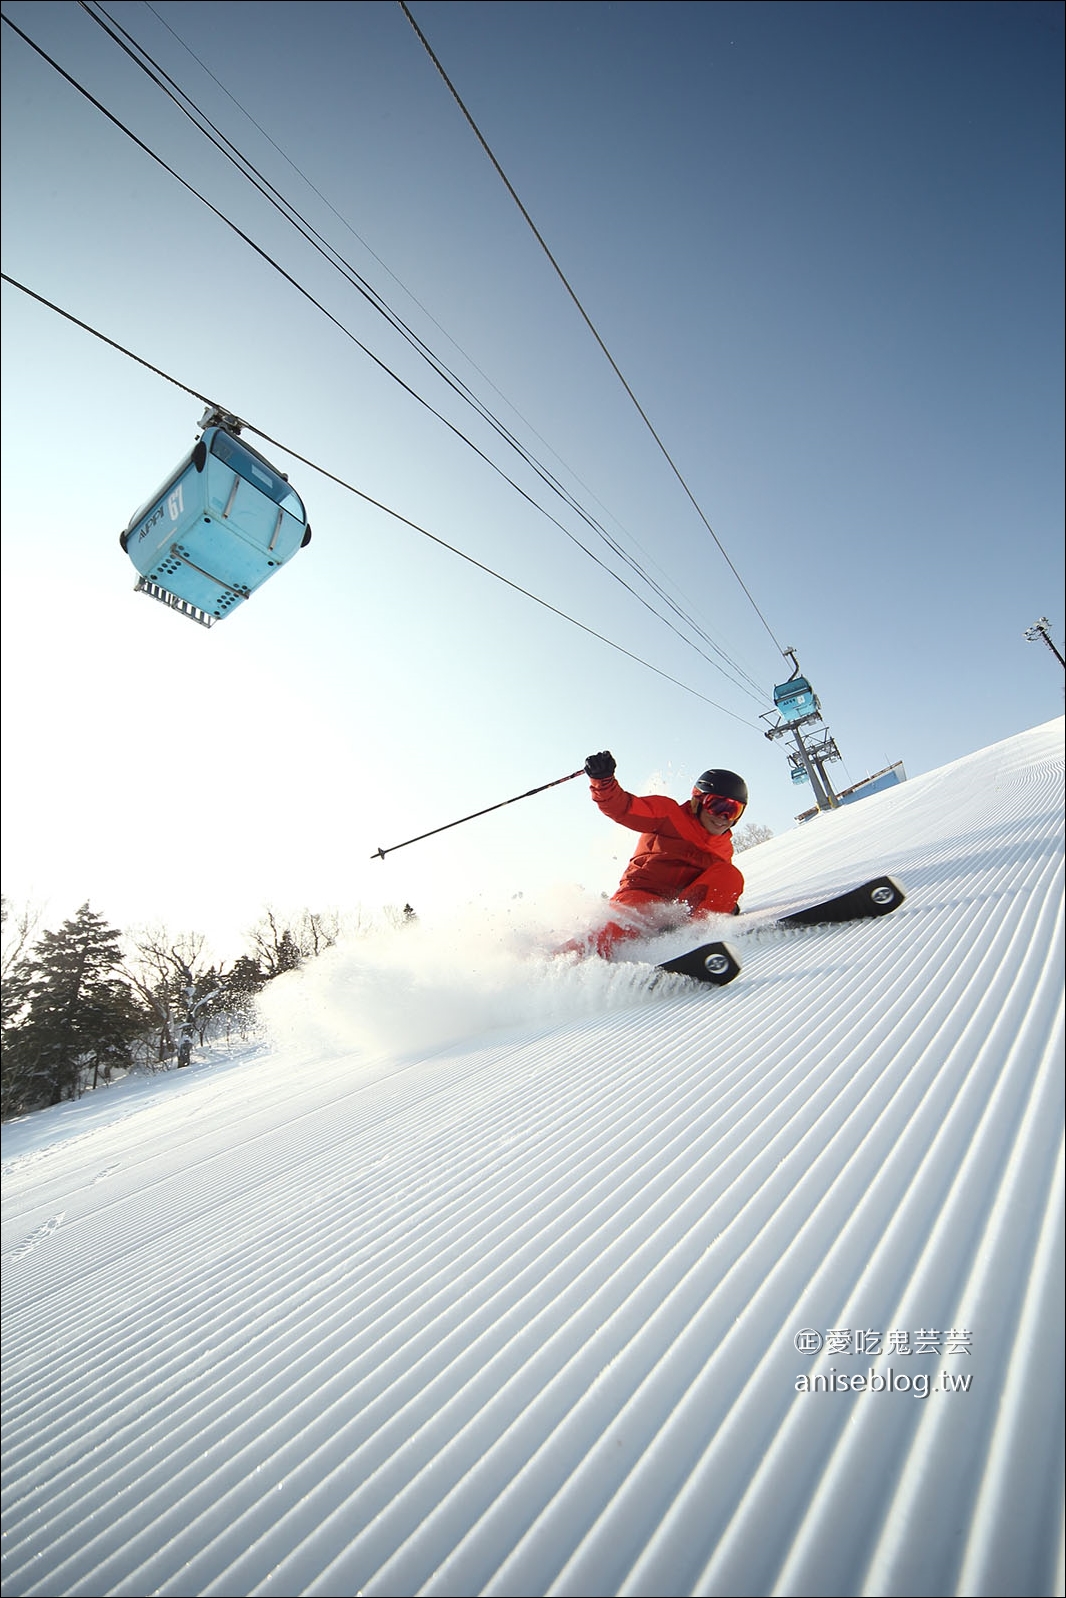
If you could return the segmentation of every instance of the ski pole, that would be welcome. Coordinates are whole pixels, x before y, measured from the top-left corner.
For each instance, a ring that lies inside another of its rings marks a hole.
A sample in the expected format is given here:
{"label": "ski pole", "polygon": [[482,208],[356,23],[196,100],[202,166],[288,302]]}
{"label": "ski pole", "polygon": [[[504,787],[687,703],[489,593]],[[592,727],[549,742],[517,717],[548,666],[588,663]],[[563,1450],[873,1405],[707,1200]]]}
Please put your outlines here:
{"label": "ski pole", "polygon": [[375,859],[384,859],[387,854],[451,828],[552,788],[584,774],[584,766],[576,771],[523,793],[420,835],[388,849],[379,848],[370,858]]}

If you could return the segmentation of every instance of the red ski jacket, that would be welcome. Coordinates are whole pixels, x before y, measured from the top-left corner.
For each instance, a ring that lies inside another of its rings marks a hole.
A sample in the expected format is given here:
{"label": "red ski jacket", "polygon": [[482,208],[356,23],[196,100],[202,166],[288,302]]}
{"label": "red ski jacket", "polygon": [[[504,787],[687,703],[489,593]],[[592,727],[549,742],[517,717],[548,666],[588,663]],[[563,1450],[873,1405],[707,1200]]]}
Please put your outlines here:
{"label": "red ski jacket", "polygon": [[[633,890],[667,900],[678,899],[715,862],[731,863],[734,854],[731,832],[718,836],[708,833],[688,806],[661,795],[637,797],[623,790],[614,777],[590,782],[592,799],[605,815],[642,835],[618,887],[620,892]],[[737,874],[741,888],[744,880]]]}

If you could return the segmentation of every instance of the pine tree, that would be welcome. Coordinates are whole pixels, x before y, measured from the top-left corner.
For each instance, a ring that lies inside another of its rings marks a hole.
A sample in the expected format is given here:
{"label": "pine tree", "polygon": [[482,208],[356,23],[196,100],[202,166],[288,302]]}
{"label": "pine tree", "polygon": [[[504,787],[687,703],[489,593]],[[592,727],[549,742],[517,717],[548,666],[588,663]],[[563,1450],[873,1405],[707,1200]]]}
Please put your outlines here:
{"label": "pine tree", "polygon": [[303,956],[297,941],[291,930],[286,929],[282,936],[278,946],[277,957],[277,975],[290,970],[298,969],[303,962]]}
{"label": "pine tree", "polygon": [[234,1003],[240,1004],[243,996],[254,997],[266,984],[267,978],[257,962],[249,955],[240,955],[225,980],[225,986],[228,993],[234,996]]}
{"label": "pine tree", "polygon": [[94,1084],[102,1072],[106,1078],[117,1063],[130,1063],[132,1042],[144,1030],[144,1018],[127,984],[114,974],[121,961],[120,934],[86,904],[56,932],[45,932],[33,952],[28,976],[25,1013],[4,1050],[4,1115],[8,1115],[77,1097],[90,1070]]}
{"label": "pine tree", "polygon": [[2,1014],[2,1033],[5,1046],[24,1012],[28,997],[31,966],[30,952],[39,914],[28,906],[17,912],[4,897],[0,901],[0,937],[2,941],[2,989],[0,993],[0,1010]]}
{"label": "pine tree", "polygon": [[219,1003],[219,1013],[226,1017],[227,1040],[232,1026],[241,1035],[247,1035],[255,1022],[255,1001],[268,979],[256,961],[248,955],[240,955],[230,970],[222,979],[222,990]]}

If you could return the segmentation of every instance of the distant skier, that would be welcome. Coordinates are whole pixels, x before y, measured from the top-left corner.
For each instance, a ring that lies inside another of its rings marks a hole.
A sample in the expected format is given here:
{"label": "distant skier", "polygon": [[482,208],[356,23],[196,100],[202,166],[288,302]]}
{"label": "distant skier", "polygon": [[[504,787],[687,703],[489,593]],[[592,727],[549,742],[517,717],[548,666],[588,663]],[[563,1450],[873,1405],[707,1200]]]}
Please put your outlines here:
{"label": "distant skier", "polygon": [[605,815],[642,835],[610,904],[629,909],[629,913],[599,929],[593,940],[597,953],[607,958],[618,941],[654,932],[658,921],[646,913],[649,906],[673,903],[684,905],[693,916],[735,913],[745,880],[733,863],[732,830],[749,802],[746,782],[734,772],[722,769],[708,769],[698,778],[687,803],[682,804],[662,795],[638,797],[626,792],[615,779],[616,762],[610,752],[604,751],[588,756],[583,769],[590,780],[591,797]]}

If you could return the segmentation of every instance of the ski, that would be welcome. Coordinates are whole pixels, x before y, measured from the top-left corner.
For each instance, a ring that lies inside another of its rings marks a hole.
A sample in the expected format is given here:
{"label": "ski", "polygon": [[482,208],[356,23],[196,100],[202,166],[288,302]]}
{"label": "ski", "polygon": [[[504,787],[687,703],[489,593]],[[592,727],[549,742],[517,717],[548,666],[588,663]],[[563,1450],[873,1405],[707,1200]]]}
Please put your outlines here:
{"label": "ski", "polygon": [[[903,903],[906,896],[900,884],[888,875],[870,880],[846,892],[784,914],[761,924],[775,928],[807,927],[847,922],[886,915]],[[708,984],[723,986],[734,980],[741,972],[740,960],[735,950],[723,942],[710,942],[658,965],[656,969],[661,972],[686,976]],[[743,929],[743,919],[737,931]]]}
{"label": "ski", "polygon": [[839,895],[782,915],[772,922],[773,926],[784,927],[812,926],[846,922],[885,915],[897,909],[906,897],[900,883],[888,876],[881,875]]}
{"label": "ski", "polygon": [[658,965],[656,969],[661,972],[688,976],[701,982],[722,986],[732,981],[740,972],[740,963],[735,951],[728,944],[721,942],[711,942]]}

